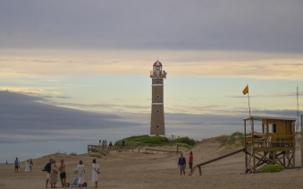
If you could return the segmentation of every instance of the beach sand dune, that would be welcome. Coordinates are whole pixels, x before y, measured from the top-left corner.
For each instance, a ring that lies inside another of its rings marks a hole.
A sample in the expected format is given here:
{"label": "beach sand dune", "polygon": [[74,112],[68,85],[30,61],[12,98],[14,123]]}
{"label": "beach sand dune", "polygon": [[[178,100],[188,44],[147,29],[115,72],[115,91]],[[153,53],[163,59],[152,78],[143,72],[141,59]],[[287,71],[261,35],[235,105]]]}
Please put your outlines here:
{"label": "beach sand dune", "polygon": [[[101,165],[101,176],[99,188],[103,188],[114,189],[118,188],[129,189],[140,189],[144,188],[148,189],[161,188],[171,189],[200,188],[206,189],[210,188],[223,189],[240,189],[247,188],[270,189],[303,188],[303,169],[297,169],[287,170],[277,173],[249,174],[244,174],[244,154],[241,153],[208,165],[203,168],[203,175],[198,177],[198,171],[192,176],[179,176],[177,166],[177,160],[178,156],[175,154],[155,153],[155,154],[132,152],[114,152],[109,155],[98,160]],[[87,170],[86,179],[91,189],[92,185],[90,180],[91,172],[91,162],[93,158],[86,155],[81,155],[75,156],[58,154],[42,157],[34,160],[35,163],[33,172],[29,173],[22,172],[17,174],[13,172],[13,165],[1,165],[0,170],[0,189],[40,189],[44,188],[45,173],[41,170],[50,157],[56,158],[57,162],[64,157],[67,165],[68,179],[69,183],[74,177],[73,171],[80,159],[83,160]],[[207,140],[197,145],[193,150],[195,158],[195,163],[213,158],[233,150],[222,148],[220,144],[214,140]]]}

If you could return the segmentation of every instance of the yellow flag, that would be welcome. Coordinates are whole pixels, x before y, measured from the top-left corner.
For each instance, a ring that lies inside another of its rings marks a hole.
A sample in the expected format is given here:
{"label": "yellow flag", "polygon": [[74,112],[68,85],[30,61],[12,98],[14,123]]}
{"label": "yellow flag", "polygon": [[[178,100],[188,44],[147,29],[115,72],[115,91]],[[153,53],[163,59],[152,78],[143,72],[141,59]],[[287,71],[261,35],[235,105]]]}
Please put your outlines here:
{"label": "yellow flag", "polygon": [[243,90],[242,92],[244,96],[245,95],[248,93],[249,93],[249,88],[247,84],[246,86]]}

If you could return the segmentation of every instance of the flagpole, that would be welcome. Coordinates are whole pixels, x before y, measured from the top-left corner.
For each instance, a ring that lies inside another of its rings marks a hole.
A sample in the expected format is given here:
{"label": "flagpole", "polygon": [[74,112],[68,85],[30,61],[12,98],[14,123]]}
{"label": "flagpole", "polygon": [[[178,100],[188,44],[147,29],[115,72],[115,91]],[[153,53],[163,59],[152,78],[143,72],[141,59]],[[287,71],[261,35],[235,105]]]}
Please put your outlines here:
{"label": "flagpole", "polygon": [[250,99],[249,90],[248,92],[248,105],[249,113],[249,117],[251,117],[251,112]]}
{"label": "flagpole", "polygon": [[299,125],[300,127],[299,121],[300,123],[299,107],[299,91],[298,80],[297,82],[297,86],[296,90],[297,88],[296,92],[297,104],[297,119],[296,130],[299,131]]}
{"label": "flagpole", "polygon": [[250,101],[250,97],[249,90],[250,92],[249,87],[249,85],[247,84],[245,88],[244,88],[242,92],[244,96],[245,95],[247,94],[248,100],[248,109],[249,117],[251,117],[251,112]]}

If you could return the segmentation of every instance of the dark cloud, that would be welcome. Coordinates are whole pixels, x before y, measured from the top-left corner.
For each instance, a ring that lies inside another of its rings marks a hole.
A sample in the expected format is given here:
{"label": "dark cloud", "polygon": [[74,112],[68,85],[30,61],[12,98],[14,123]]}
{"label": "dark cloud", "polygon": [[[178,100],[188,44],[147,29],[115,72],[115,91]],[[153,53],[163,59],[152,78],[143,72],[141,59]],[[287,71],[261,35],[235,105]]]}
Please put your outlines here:
{"label": "dark cloud", "polygon": [[19,129],[30,132],[35,129],[40,130],[73,129],[84,129],[105,128],[118,127],[130,125],[137,125],[137,123],[132,123],[126,120],[122,117],[117,115],[112,114],[98,113],[83,111],[60,107],[54,106],[46,103],[50,102],[41,97],[27,95],[2,91],[0,91],[0,116],[1,124],[0,129],[11,130]]}
{"label": "dark cloud", "polygon": [[151,1],[133,0],[117,0],[113,1],[99,0],[84,1],[80,0],[66,0],[62,1],[54,0],[45,1],[37,0],[20,1],[16,0],[1,0],[0,5],[0,41],[1,47],[61,47],[140,48],[199,49],[246,50],[284,52],[303,52],[303,25],[301,19],[303,15],[303,2],[299,0],[292,0],[288,1],[282,0],[253,1],[249,0],[231,0],[227,1],[219,0],[155,0]]}
{"label": "dark cloud", "polygon": [[[112,140],[116,140],[122,137],[143,134],[147,134],[149,130],[150,117],[149,113],[142,113],[139,108],[137,113],[97,113],[66,108],[51,105],[49,100],[45,100],[45,97],[32,96],[4,91],[0,91],[0,142],[13,143],[17,142],[60,141],[77,141],[90,142],[95,140],[99,137],[108,138]],[[242,130],[243,119],[247,114],[246,110],[235,110],[233,111],[219,111],[214,114],[195,114],[173,113],[166,113],[166,126],[168,135],[191,136],[198,139],[205,138],[222,134],[226,134]],[[253,110],[254,115],[264,115],[273,116],[292,117],[296,116],[296,110]]]}

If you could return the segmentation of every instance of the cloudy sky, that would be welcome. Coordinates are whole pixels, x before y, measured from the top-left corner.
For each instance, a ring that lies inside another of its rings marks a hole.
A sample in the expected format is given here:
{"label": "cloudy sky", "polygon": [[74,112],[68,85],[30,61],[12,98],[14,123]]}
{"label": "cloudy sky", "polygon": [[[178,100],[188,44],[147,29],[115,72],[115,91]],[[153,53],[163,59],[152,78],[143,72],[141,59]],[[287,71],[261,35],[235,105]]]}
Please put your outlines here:
{"label": "cloudy sky", "polygon": [[277,52],[295,52],[302,53],[302,34],[303,28],[301,20],[303,15],[302,10],[303,2],[299,0],[269,0],[265,1],[259,0],[254,1],[244,0],[161,0],[148,1],[136,0],[115,0],[111,1],[101,0],[48,0],[44,1],[36,0],[2,0],[0,10],[1,38],[1,47],[13,47],[51,47],[56,48],[60,47],[95,48],[121,48],[174,49],[239,50]]}
{"label": "cloudy sky", "polygon": [[[148,75],[154,61],[160,60],[168,74],[165,84],[165,110],[167,114],[167,126],[170,134],[185,134],[194,135],[200,132],[203,137],[240,129],[241,118],[247,115],[247,99],[243,97],[241,91],[246,84],[250,84],[252,111],[261,114],[279,114],[295,116],[296,102],[296,87],[298,82],[301,95],[303,72],[303,1],[297,0],[255,0],[155,0],[151,1],[137,0],[43,0],[0,0],[0,92],[1,119],[0,128],[4,134],[0,135],[0,141],[11,142],[12,130],[17,129],[18,140],[29,139],[42,140],[33,131],[36,125],[42,125],[41,134],[53,129],[60,130],[59,138],[63,140],[70,129],[83,129],[82,123],[86,123],[85,128],[95,129],[100,127],[121,128],[115,132],[122,136],[132,134],[123,129],[132,127],[136,134],[141,134],[148,130],[151,95],[151,81]],[[93,135],[87,134],[85,140]],[[111,135],[113,140],[118,135]],[[30,109],[26,114],[21,112]],[[229,129],[223,128],[225,124]]]}

